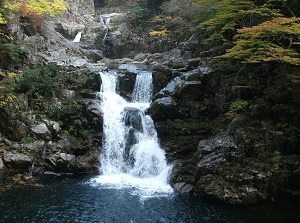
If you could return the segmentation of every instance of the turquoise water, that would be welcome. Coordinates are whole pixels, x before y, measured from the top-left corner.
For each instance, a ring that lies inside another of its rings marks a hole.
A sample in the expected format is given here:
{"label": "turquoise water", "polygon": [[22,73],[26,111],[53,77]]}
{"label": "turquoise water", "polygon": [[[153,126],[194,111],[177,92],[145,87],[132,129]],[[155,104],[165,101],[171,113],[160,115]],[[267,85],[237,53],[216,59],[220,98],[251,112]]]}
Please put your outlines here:
{"label": "turquoise water", "polygon": [[232,207],[234,206],[216,204],[190,195],[180,195],[175,193],[163,196],[154,196],[146,198],[141,198],[135,188],[119,188],[107,187],[90,183],[94,176],[48,176],[38,180],[43,187],[26,186],[15,188],[0,192],[0,222],[6,223],[13,222],[11,223],[32,222],[36,223],[45,222],[77,222],[90,223],[90,222],[101,223],[199,223],[203,222],[214,223],[224,222],[229,223],[257,223],[261,222],[265,223],[300,222],[300,215],[295,204],[287,205],[275,206],[271,204],[262,206],[255,206],[250,208]]}

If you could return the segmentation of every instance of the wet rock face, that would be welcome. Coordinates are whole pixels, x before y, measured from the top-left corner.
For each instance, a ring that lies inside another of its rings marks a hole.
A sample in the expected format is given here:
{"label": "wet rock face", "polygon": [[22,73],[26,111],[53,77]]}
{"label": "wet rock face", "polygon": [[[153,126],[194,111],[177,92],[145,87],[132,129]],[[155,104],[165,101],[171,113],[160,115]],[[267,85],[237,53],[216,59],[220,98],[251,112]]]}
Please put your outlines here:
{"label": "wet rock face", "polygon": [[125,121],[125,125],[129,127],[131,127],[135,130],[141,132],[143,132],[142,119],[141,111],[139,109],[135,108],[128,107],[124,109],[123,114],[123,118]]}

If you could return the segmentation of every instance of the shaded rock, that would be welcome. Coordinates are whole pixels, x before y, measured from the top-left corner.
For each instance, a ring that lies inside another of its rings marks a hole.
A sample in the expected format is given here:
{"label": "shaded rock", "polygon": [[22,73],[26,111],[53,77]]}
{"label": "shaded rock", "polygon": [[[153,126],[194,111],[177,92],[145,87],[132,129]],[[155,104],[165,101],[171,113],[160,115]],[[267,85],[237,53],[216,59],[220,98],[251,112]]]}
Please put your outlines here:
{"label": "shaded rock", "polygon": [[59,21],[55,24],[54,29],[58,32],[62,34],[65,38],[70,39],[74,39],[76,35],[79,31],[82,31],[85,27],[85,25],[70,21],[66,22],[64,20],[60,20],[62,21]]}
{"label": "shaded rock", "polygon": [[25,137],[28,133],[28,129],[27,126],[21,121],[17,119],[21,117],[14,117],[12,112],[4,109],[5,108],[1,108],[0,111],[0,132],[8,139],[14,141],[18,141]]}
{"label": "shaded rock", "polygon": [[136,130],[140,132],[143,132],[142,117],[142,115],[140,109],[131,107],[125,107],[123,113],[123,118],[125,122],[125,125],[128,126],[132,127]]}
{"label": "shaded rock", "polygon": [[199,58],[190,58],[192,59],[188,59],[188,67],[192,69],[198,67],[200,63],[201,59]]}
{"label": "shaded rock", "polygon": [[82,103],[84,106],[87,113],[88,114],[92,116],[101,117],[103,116],[103,113],[98,100],[88,99],[84,99],[83,98]]}
{"label": "shaded rock", "polygon": [[188,81],[202,81],[204,77],[204,76],[200,69],[196,69],[189,71],[182,74],[180,78],[183,80]]}
{"label": "shaded rock", "polygon": [[164,65],[162,65],[158,64],[153,67],[152,77],[153,75],[153,93],[155,94],[165,87],[172,79],[172,73],[171,69]]}
{"label": "shaded rock", "polygon": [[3,160],[6,166],[10,166],[17,169],[26,169],[30,166],[32,165],[32,158],[28,156],[23,154],[10,152],[9,151],[5,153],[3,157]]}
{"label": "shaded rock", "polygon": [[72,144],[70,140],[71,139],[62,139],[58,141],[56,145],[56,147],[62,151],[67,151],[71,148]]}
{"label": "shaded rock", "polygon": [[226,132],[223,132],[209,139],[203,140],[200,141],[198,147],[196,155],[196,157],[198,156],[205,155],[209,154],[217,150],[222,150],[222,152],[226,150],[227,151],[228,150],[237,149],[237,147],[234,142],[233,137],[229,136]]}
{"label": "shaded rock", "polygon": [[2,158],[0,156],[0,170],[4,168],[4,164]]}
{"label": "shaded rock", "polygon": [[104,56],[103,57],[103,53],[99,50],[93,49],[89,49],[87,50],[85,49],[80,50],[82,51],[89,60],[89,61],[94,62],[96,62],[102,60]]}
{"label": "shaded rock", "polygon": [[215,176],[209,174],[209,175],[204,176],[198,181],[196,189],[199,190],[199,186],[201,187],[203,195],[207,198],[213,200],[220,202],[228,203],[233,204],[244,204],[242,205],[256,204],[258,201],[258,190],[250,186],[245,186],[237,187],[230,185],[218,180]]}
{"label": "shaded rock", "polygon": [[43,163],[44,166],[46,170],[55,171],[56,171],[57,167],[57,161],[59,157],[59,155],[55,154],[53,155],[49,156],[48,155],[45,159]]}
{"label": "shaded rock", "polygon": [[77,157],[76,158],[74,166],[74,170],[77,172],[93,172],[98,170],[99,169],[98,162],[99,162],[98,159],[99,155],[97,151],[95,149],[94,151],[90,151],[90,152],[84,155],[81,155]]}
{"label": "shaded rock", "polygon": [[174,190],[181,193],[181,194],[185,193],[189,193],[190,192],[194,189],[194,185],[186,183],[187,182],[180,182],[176,183],[173,185],[172,186]]}
{"label": "shaded rock", "polygon": [[73,90],[64,89],[61,91],[61,95],[67,102],[71,102],[74,101],[76,94],[77,93]]}
{"label": "shaded rock", "polygon": [[155,100],[159,98],[170,96],[174,96],[174,95],[178,89],[182,86],[183,82],[179,77],[177,77],[172,80],[172,81],[167,84],[167,86],[157,93],[153,98],[153,100]]}
{"label": "shaded rock", "polygon": [[45,123],[41,123],[37,125],[35,125],[35,126],[31,128],[31,130],[34,134],[43,139],[48,139],[50,136],[50,132],[46,124]]}
{"label": "shaded rock", "polygon": [[173,165],[171,175],[170,173],[169,179],[171,186],[178,192],[182,193],[186,193],[191,192],[194,188],[194,181],[195,163],[191,160],[179,160],[181,161],[176,161]]}
{"label": "shaded rock", "polygon": [[36,125],[31,128],[31,130],[37,137],[46,140],[50,140],[52,136],[53,137],[57,136],[57,135],[60,131],[60,127],[58,123],[54,121],[44,120],[43,121],[45,122]]}
{"label": "shaded rock", "polygon": [[75,159],[75,155],[71,154],[61,153],[59,155],[62,160],[66,162],[69,162]]}
{"label": "shaded rock", "polygon": [[26,144],[23,146],[28,149],[30,151],[40,152],[42,150],[46,147],[46,145],[45,141],[41,140],[37,140],[32,143]]}
{"label": "shaded rock", "polygon": [[175,101],[170,97],[164,97],[156,100],[152,103],[148,111],[154,121],[170,119],[174,119],[180,116],[178,113],[176,106],[177,105]]}

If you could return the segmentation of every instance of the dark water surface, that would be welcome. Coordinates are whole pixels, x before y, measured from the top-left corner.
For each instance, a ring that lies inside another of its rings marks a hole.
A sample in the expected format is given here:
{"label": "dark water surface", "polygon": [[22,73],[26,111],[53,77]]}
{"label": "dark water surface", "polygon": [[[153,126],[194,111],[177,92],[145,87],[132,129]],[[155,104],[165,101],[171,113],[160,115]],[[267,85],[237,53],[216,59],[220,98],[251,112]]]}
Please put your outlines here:
{"label": "dark water surface", "polygon": [[133,190],[129,188],[117,189],[92,186],[88,183],[93,176],[61,176],[59,177],[52,176],[39,180],[43,187],[19,187],[0,192],[0,222],[7,223],[11,223],[32,222],[36,223],[45,222],[81,222],[88,223],[92,222],[99,223],[196,223],[206,222],[211,223],[223,222],[229,223],[257,223],[261,222],[266,223],[300,222],[300,214],[294,204],[290,206],[284,206],[276,207],[272,205],[257,206],[249,208],[234,207],[226,205],[221,205],[195,198],[190,195],[181,195],[175,194],[164,197],[154,197],[141,200],[139,196],[132,193]]}

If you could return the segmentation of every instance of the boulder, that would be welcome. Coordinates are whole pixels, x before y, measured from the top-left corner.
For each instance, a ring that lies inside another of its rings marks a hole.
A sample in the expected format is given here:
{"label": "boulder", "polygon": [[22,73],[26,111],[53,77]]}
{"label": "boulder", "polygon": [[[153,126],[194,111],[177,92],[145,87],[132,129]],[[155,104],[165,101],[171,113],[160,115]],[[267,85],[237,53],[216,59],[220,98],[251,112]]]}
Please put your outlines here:
{"label": "boulder", "polygon": [[59,155],[62,160],[66,162],[69,162],[75,159],[75,155],[71,154],[61,153]]}
{"label": "boulder", "polygon": [[100,106],[100,104],[98,100],[90,99],[83,99],[82,101],[82,105],[83,104],[86,111],[88,115],[95,117],[101,117],[103,116],[103,112]]}
{"label": "boulder", "polygon": [[58,123],[54,121],[44,120],[43,121],[45,122],[41,123],[40,123],[32,127],[31,126],[31,131],[39,138],[45,140],[49,140],[53,137],[56,137],[60,131],[60,127]]}
{"label": "boulder", "polygon": [[24,154],[18,153],[16,153],[10,152],[9,151],[5,153],[3,157],[3,160],[6,166],[10,166],[17,169],[26,169],[32,165],[32,158]]}
{"label": "boulder", "polygon": [[174,119],[179,117],[180,115],[177,110],[176,104],[177,106],[177,104],[171,97],[167,96],[168,97],[163,97],[156,100],[152,103],[148,111],[154,121],[160,121],[170,119]]}

